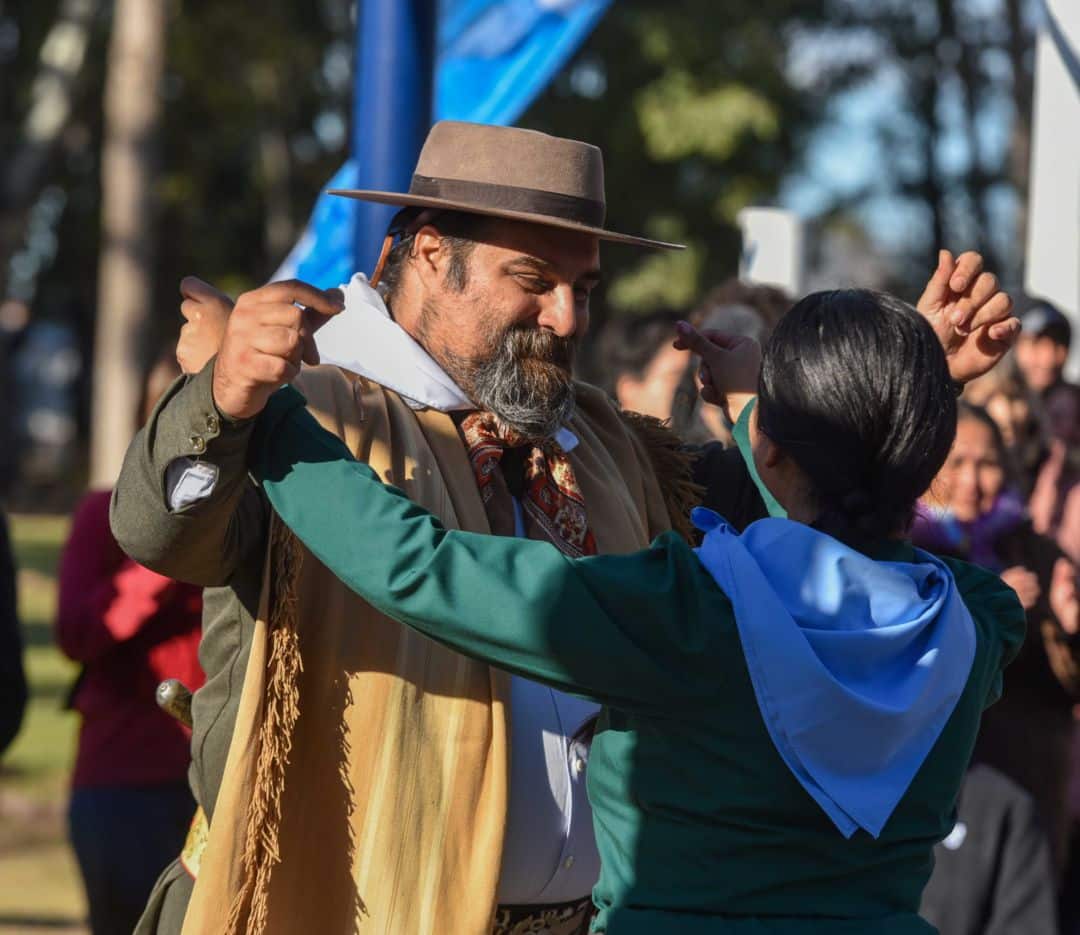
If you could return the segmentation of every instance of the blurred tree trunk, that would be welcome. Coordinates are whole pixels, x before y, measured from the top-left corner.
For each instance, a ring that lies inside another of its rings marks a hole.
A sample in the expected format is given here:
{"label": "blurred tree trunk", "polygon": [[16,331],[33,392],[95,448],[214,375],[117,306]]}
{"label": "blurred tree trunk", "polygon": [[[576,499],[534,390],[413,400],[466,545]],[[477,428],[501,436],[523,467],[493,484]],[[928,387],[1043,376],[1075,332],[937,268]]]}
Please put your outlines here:
{"label": "blurred tree trunk", "polygon": [[[1024,21],[1025,0],[1006,0],[1005,5],[1009,27],[1007,50],[1011,64],[1012,78],[1013,121],[1008,164],[1010,177],[1018,194],[1017,203],[1016,241],[1025,246],[1027,239],[1034,86],[1034,34]],[[1024,249],[1019,251],[1016,281],[1023,282]]]}
{"label": "blurred tree trunk", "polygon": [[251,69],[248,79],[259,115],[258,121],[257,146],[264,199],[263,230],[264,248],[274,268],[284,259],[293,245],[296,233],[290,211],[291,158],[280,105],[286,90],[282,88],[278,69],[272,65],[260,64]]}
{"label": "blurred tree trunk", "polygon": [[104,103],[105,125],[102,159],[102,231],[93,377],[90,484],[94,487],[113,486],[136,423],[143,379],[145,327],[152,304],[154,185],[161,104],[159,89],[163,69],[167,0],[116,0],[108,60]]}
{"label": "blurred tree trunk", "polygon": [[102,6],[101,0],[62,0],[55,19],[42,43],[31,88],[29,106],[23,119],[18,143],[0,157],[0,298],[5,295],[9,261],[20,245],[25,234],[28,215],[47,177],[49,167],[70,121],[94,25]]}

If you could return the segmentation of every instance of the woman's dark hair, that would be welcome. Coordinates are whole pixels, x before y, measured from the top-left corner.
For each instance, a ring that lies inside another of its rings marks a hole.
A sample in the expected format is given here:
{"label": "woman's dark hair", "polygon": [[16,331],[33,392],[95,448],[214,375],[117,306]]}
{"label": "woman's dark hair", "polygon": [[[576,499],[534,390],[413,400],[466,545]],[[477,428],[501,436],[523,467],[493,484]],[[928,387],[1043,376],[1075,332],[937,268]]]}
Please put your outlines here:
{"label": "woman's dark hair", "polygon": [[957,403],[943,350],[931,327],[914,308],[894,297],[866,290],[839,290],[811,294],[796,304],[777,325],[765,349],[759,385],[758,416],[760,430],[784,450],[808,477],[821,510],[816,526],[850,544],[885,538],[909,527],[917,498],[927,489],[949,453],[956,431]]}

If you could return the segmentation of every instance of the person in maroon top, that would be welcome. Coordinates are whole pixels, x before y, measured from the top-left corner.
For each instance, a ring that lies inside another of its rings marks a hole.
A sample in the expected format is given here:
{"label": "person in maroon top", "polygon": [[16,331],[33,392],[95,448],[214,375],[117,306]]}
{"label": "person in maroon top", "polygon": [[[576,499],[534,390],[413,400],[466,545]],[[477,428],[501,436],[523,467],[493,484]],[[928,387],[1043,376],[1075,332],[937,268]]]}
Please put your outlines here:
{"label": "person in maroon top", "polygon": [[[194,691],[204,680],[197,656],[201,627],[201,589],[158,575],[126,557],[111,534],[108,519],[110,491],[92,491],[78,505],[61,561],[56,638],[61,650],[84,667],[70,697],[72,705],[82,715],[69,812],[70,835],[86,888],[93,935],[130,935],[158,875],[180,849],[195,808],[186,778],[190,755],[190,731],[156,706],[155,688],[162,679],[178,678]],[[160,361],[147,380],[146,398],[151,404],[180,370]]]}

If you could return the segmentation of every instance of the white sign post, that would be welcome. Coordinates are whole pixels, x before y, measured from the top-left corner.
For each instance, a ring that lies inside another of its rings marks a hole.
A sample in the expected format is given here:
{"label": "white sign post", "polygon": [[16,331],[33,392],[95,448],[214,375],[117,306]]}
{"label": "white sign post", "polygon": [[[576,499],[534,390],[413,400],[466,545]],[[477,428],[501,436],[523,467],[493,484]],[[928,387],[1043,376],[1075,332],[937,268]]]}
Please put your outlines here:
{"label": "white sign post", "polygon": [[739,212],[737,219],[742,232],[743,243],[739,277],[744,281],[776,286],[797,298],[802,296],[804,281],[804,226],[802,220],[793,212],[781,209],[750,207]]}
{"label": "white sign post", "polygon": [[[1038,42],[1037,52],[1025,289],[1034,296],[1043,297],[1056,304],[1074,323],[1074,333],[1080,334],[1080,2],[1076,0],[1044,0],[1044,24]],[[1071,370],[1075,373],[1080,361],[1080,341],[1074,341]]]}

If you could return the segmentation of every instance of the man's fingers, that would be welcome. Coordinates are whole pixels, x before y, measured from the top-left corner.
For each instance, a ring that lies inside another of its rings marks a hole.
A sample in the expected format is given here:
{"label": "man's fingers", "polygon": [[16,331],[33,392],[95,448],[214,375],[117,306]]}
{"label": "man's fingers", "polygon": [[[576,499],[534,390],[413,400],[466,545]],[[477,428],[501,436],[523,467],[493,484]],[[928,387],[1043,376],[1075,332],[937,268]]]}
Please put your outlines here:
{"label": "man's fingers", "polygon": [[251,337],[251,347],[259,353],[288,359],[298,364],[303,350],[303,339],[298,329],[281,326],[264,326],[255,330]]}
{"label": "man's fingers", "polygon": [[312,366],[320,365],[321,359],[313,334],[301,331],[302,343],[302,362]]}
{"label": "man's fingers", "polygon": [[960,255],[956,261],[956,266],[949,281],[949,288],[954,292],[961,293],[968,289],[976,279],[983,271],[983,257],[978,253],[971,250]]}
{"label": "man's fingers", "polygon": [[244,296],[248,301],[263,304],[296,303],[309,307],[326,316],[337,315],[344,307],[344,300],[340,290],[322,290],[298,280],[289,280],[270,284]]}
{"label": "man's fingers", "polygon": [[305,319],[304,309],[289,303],[268,303],[264,304],[245,305],[245,312],[244,327],[255,329],[262,327],[280,326],[298,330],[304,325]]}
{"label": "man's fingers", "polygon": [[299,361],[295,362],[275,355],[256,353],[251,360],[250,369],[251,377],[263,384],[282,384],[291,382],[298,374],[300,370]]}

